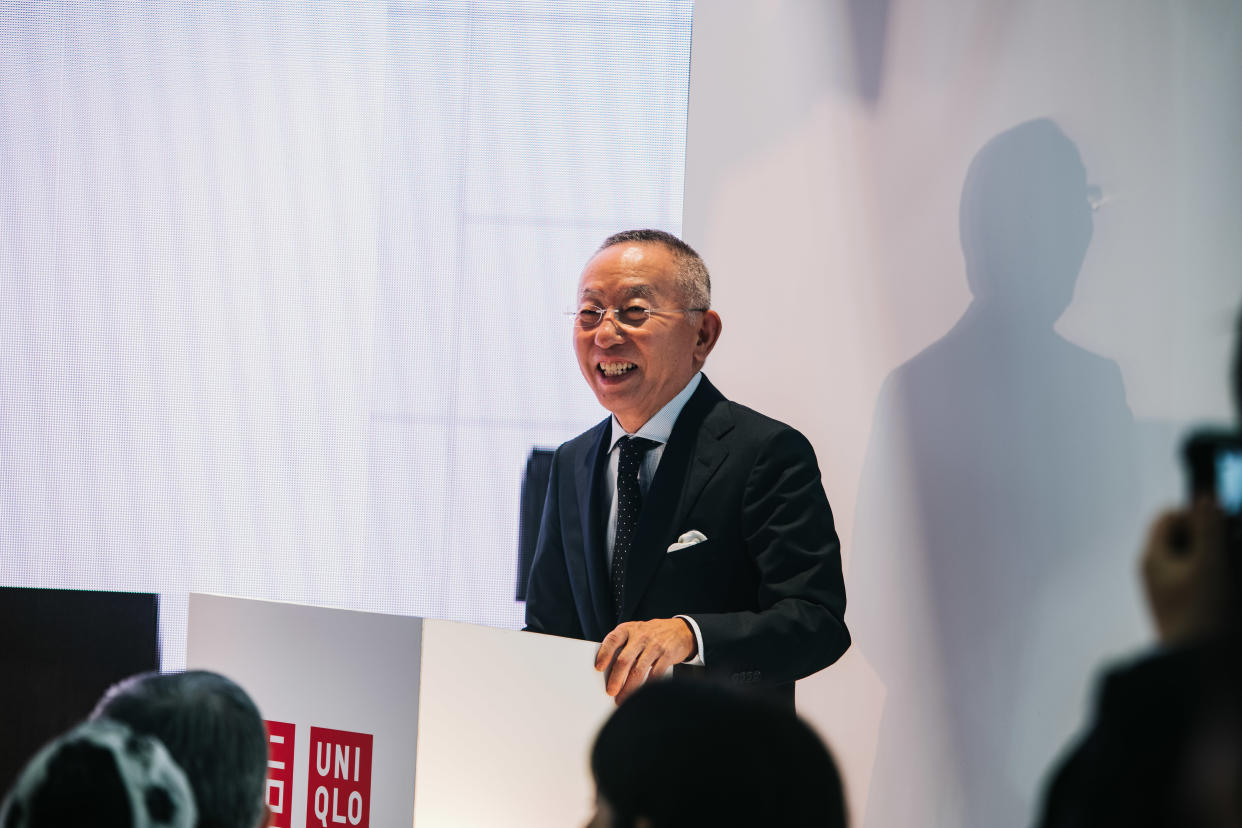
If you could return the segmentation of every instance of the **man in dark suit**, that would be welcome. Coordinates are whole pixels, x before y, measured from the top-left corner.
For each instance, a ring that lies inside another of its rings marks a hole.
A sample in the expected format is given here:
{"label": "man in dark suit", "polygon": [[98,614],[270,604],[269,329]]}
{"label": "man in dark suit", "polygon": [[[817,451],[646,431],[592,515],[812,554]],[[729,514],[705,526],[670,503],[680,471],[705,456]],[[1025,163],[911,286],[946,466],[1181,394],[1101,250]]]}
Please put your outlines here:
{"label": "man in dark suit", "polygon": [[835,661],[849,646],[839,544],[812,447],[798,431],[724,398],[699,371],[722,331],[720,316],[710,308],[710,283],[704,263],[687,244],[662,231],[642,230],[616,234],[605,241],[581,274],[574,334],[575,349],[584,378],[612,417],[557,449],[528,589],[526,623],[532,631],[602,642],[595,669],[606,672],[606,691],[620,702],[648,679],[682,663],[696,664],[738,682],[772,687],[792,704],[793,682]]}

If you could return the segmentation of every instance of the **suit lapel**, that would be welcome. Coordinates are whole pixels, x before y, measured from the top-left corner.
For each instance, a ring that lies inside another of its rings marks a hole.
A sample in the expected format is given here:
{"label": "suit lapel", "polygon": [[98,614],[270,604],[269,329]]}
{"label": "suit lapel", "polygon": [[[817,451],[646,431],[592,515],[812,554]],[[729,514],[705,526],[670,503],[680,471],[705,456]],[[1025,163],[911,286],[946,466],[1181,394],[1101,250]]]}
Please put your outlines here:
{"label": "suit lapel", "polygon": [[644,500],[631,555],[627,563],[621,620],[629,620],[661,563],[669,543],[674,542],[681,523],[728,454],[726,435],[732,428],[732,422],[723,396],[704,377],[679,416]]}
{"label": "suit lapel", "polygon": [[[601,640],[615,625],[613,615],[611,582],[607,572],[605,535],[607,510],[611,494],[605,491],[605,467],[611,428],[609,419],[597,426],[599,432],[592,448],[580,459],[576,471],[576,485],[579,513],[581,519],[587,586],[594,615],[593,619],[583,619],[583,634],[590,640]],[[595,629],[588,629],[588,620]]]}

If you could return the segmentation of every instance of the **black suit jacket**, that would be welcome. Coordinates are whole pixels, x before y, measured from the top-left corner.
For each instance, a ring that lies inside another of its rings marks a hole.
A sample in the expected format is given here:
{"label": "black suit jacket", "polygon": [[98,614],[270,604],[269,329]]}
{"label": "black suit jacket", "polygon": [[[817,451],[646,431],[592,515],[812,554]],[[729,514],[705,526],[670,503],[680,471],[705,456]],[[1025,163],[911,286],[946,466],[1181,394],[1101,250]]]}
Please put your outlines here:
{"label": "black suit jacket", "polygon": [[[620,622],[689,615],[700,625],[707,670],[746,684],[787,685],[834,662],[849,647],[839,543],[812,446],[797,430],[724,398],[705,377],[678,417],[647,493],[628,562],[620,618],[615,617],[604,546],[610,492],[604,490],[611,418],[559,447],[554,458],[537,549],[528,585],[526,623],[530,631],[599,641]],[[685,531],[700,530],[709,540],[671,553],[666,551]]]}

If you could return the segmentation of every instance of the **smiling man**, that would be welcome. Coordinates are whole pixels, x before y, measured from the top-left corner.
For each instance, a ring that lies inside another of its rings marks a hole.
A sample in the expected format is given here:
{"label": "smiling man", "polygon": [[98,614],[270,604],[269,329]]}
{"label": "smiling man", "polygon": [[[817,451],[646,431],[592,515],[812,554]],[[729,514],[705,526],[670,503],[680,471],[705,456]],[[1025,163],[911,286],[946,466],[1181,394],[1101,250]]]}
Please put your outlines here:
{"label": "smiling man", "polygon": [[620,702],[644,682],[681,663],[695,664],[737,682],[770,688],[792,705],[794,681],[833,663],[849,647],[839,544],[812,447],[798,431],[724,398],[700,372],[721,333],[721,316],[710,308],[710,279],[701,258],[686,243],[660,230],[635,230],[610,236],[585,266],[579,285],[572,337],[581,372],[599,401],[613,416],[557,449],[527,592],[527,630],[602,642],[595,668],[605,673],[605,690]]}

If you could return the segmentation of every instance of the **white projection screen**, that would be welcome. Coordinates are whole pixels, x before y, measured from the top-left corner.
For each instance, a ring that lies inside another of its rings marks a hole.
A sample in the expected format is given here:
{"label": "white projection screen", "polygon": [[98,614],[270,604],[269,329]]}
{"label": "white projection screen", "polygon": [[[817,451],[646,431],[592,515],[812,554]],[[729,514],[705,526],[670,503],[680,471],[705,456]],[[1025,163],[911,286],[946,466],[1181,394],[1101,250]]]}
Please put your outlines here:
{"label": "white projection screen", "polygon": [[520,485],[531,447],[557,445],[602,416],[571,359],[568,310],[579,268],[603,236],[636,225],[680,231],[691,13],[690,2],[494,2],[287,4],[5,3],[0,15],[0,585],[159,592],[164,668],[184,665],[185,594],[198,590],[517,627],[523,614],[515,595]]}

